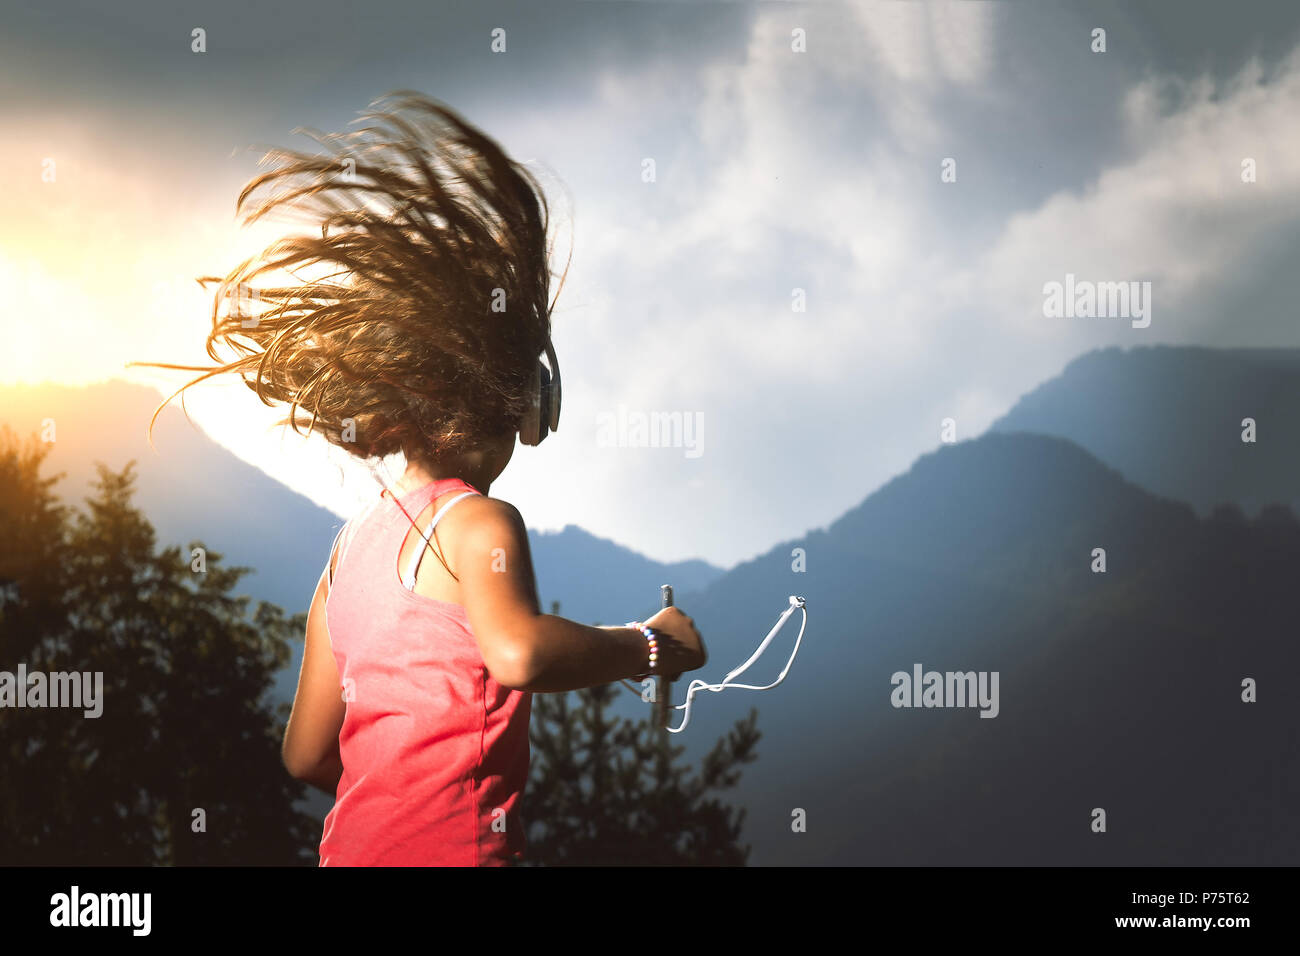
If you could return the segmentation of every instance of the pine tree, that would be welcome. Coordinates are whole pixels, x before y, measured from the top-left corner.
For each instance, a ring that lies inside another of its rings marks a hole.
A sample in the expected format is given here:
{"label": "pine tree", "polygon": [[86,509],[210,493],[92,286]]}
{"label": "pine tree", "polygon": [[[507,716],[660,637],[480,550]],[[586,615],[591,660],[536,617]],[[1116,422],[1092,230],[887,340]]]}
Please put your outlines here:
{"label": "pine tree", "polygon": [[[742,765],[756,759],[755,747],[761,735],[756,728],[757,710],[753,710],[716,743],[695,774],[677,761],[686,748],[669,743],[667,732],[647,721],[631,721],[605,713],[621,688],[609,684],[567,694],[535,694],[530,731],[533,758],[523,807],[528,829],[528,862],[544,865],[745,865],[750,849],[739,842],[745,811],[725,804],[714,795],[737,785]],[[559,614],[559,602],[552,604],[552,613]]]}
{"label": "pine tree", "polygon": [[73,513],[58,503],[40,469],[46,451],[35,443],[25,450],[7,432],[0,441],[0,671],[102,673],[102,714],[96,718],[68,708],[0,707],[0,864],[312,864],[315,823],[292,807],[304,786],[288,777],[279,758],[279,737],[286,713],[266,702],[273,676],[288,660],[290,638],[300,633],[305,621],[265,602],[250,611],[247,599],[233,594],[246,569],[222,567],[220,554],[207,550],[202,571],[193,570],[189,549],[157,548],[153,527],[132,504],[132,464],[118,474],[101,466],[98,484],[84,511]]}

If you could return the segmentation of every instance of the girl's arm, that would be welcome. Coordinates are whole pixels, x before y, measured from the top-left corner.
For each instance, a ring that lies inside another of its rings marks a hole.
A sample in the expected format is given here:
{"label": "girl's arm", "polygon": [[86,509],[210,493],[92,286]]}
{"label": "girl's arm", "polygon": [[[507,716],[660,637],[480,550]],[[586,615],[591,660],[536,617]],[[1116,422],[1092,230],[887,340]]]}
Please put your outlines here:
{"label": "girl's arm", "polygon": [[296,694],[282,747],[282,758],[290,775],[334,795],[342,772],[338,741],[346,707],[342,699],[336,661],[331,646],[325,620],[325,599],[328,592],[328,570],[320,578],[309,612],[306,629],[304,655]]}
{"label": "girl's arm", "polygon": [[[525,525],[518,511],[507,502],[482,496],[469,497],[448,512],[438,527],[446,530],[448,564],[460,580],[461,598],[489,674],[500,684],[513,689],[536,692],[560,692],[604,684],[648,671],[647,641],[639,631],[624,627],[592,627],[540,612]],[[661,648],[659,668],[673,675],[702,666],[706,658],[691,619],[672,608],[659,612],[655,625],[674,638]]]}

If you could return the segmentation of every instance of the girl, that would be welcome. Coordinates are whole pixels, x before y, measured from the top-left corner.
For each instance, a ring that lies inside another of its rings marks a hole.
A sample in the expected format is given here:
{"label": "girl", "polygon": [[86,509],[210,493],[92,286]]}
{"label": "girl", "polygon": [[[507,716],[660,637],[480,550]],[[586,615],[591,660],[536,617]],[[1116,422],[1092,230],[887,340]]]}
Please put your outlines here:
{"label": "girl", "polygon": [[[407,462],[402,480],[342,528],[310,605],[300,681],[282,747],[287,772],[336,795],[320,844],[320,865],[501,865],[520,859],[526,844],[518,808],[529,764],[528,724],[531,692],[560,692],[658,673],[672,679],[705,663],[706,653],[691,619],[674,607],[625,627],[592,627],[540,612],[523,518],[513,506],[487,493],[512,456],[516,435],[535,445],[559,422],[559,375],[550,335],[548,210],[535,178],[449,109],[408,92],[372,105],[368,126],[354,133],[315,137],[325,155],[275,150],[267,158],[275,167],[242,190],[238,209],[263,186],[279,187],[245,217],[248,224],[275,210],[303,213],[320,234],[285,237],[220,280],[206,351],[217,363],[219,344],[240,353],[233,361],[206,368],[189,386],[219,373],[236,372],[266,404],[287,403],[292,427],[307,426],[367,462],[400,452]],[[255,288],[252,281],[278,269],[293,275],[294,283]]]}

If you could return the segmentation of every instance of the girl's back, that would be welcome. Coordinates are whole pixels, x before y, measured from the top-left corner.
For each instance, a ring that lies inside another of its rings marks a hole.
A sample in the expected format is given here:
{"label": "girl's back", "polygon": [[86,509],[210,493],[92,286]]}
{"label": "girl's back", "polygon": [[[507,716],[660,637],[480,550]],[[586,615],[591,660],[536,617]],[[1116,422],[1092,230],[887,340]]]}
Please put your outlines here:
{"label": "girl's back", "polygon": [[[321,865],[494,865],[521,858],[525,843],[517,803],[528,773],[530,694],[503,687],[490,676],[462,605],[418,595],[403,582],[398,560],[409,535],[418,552],[425,544],[412,531],[411,520],[440,498],[451,504],[459,495],[477,490],[455,478],[436,481],[392,499],[386,496],[343,529],[326,607],[329,635],[347,708],[338,743],[344,769],[320,847]],[[430,521],[420,520],[419,529],[426,532]]]}

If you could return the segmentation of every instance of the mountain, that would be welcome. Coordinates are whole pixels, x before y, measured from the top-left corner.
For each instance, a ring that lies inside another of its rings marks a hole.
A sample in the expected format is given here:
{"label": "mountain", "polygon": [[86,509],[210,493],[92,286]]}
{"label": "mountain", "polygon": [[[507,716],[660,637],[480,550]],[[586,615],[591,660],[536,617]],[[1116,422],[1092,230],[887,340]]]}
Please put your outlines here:
{"label": "mountain", "polygon": [[552,600],[560,600],[562,614],[572,619],[591,623],[620,624],[638,615],[647,616],[658,608],[659,585],[672,584],[676,594],[684,594],[703,588],[723,575],[725,571],[701,560],[664,563],[654,561],[611,541],[594,536],[573,524],[557,532],[529,532],[530,548],[533,554],[539,597],[547,611]]}
{"label": "mountain", "polygon": [[[1300,349],[1221,349],[1159,346],[1125,350],[1115,347],[1093,351],[1073,360],[1062,373],[1025,395],[989,430],[1035,432],[1070,439],[1151,492],[1187,502],[1205,516],[1221,503],[1234,503],[1251,516],[1273,502],[1300,508],[1300,416]],[[1241,439],[1245,417],[1257,422],[1257,442],[1245,444]]]}
{"label": "mountain", "polygon": [[144,431],[161,397],[155,390],[118,381],[86,386],[11,386],[0,388],[0,420],[22,436],[40,433],[43,420],[53,420],[55,437],[46,466],[48,473],[67,473],[54,489],[70,504],[80,505],[97,475],[97,461],[118,471],[133,459],[136,463],[137,501],[156,529],[160,544],[186,545],[195,540],[221,555],[226,565],[244,565],[254,570],[242,583],[248,595],[277,603],[290,613],[305,611],[341,519],[226,451],[187,421],[177,406],[169,406],[159,418],[155,432],[157,451],[150,447]]}
{"label": "mountain", "polygon": [[[1231,507],[1200,519],[1189,506],[1153,496],[1069,441],[1049,436],[998,432],[932,452],[831,525],[739,566],[694,597],[691,611],[711,647],[710,676],[745,660],[793,592],[807,598],[809,615],[803,648],[784,685],[769,693],[704,695],[685,735],[691,751],[704,747],[752,704],[760,708],[760,759],[744,773],[736,799],[749,809],[745,832],[755,864],[1158,865],[1294,863],[1300,856],[1300,832],[1292,809],[1300,788],[1300,697],[1293,688],[1300,650],[1292,635],[1294,577],[1300,569],[1300,525],[1286,508],[1268,508],[1252,522]],[[982,719],[975,708],[895,708],[893,674],[923,671],[999,673],[998,716]],[[747,678],[763,684],[779,673],[797,632],[798,614]],[[1241,702],[1242,680],[1259,681],[1258,703]],[[1090,831],[1094,807],[1107,811],[1108,832]],[[1106,573],[1091,571],[1095,547],[1106,550]],[[791,570],[795,547],[806,553],[806,572]],[[792,813],[806,812],[807,832],[792,831]]]}

